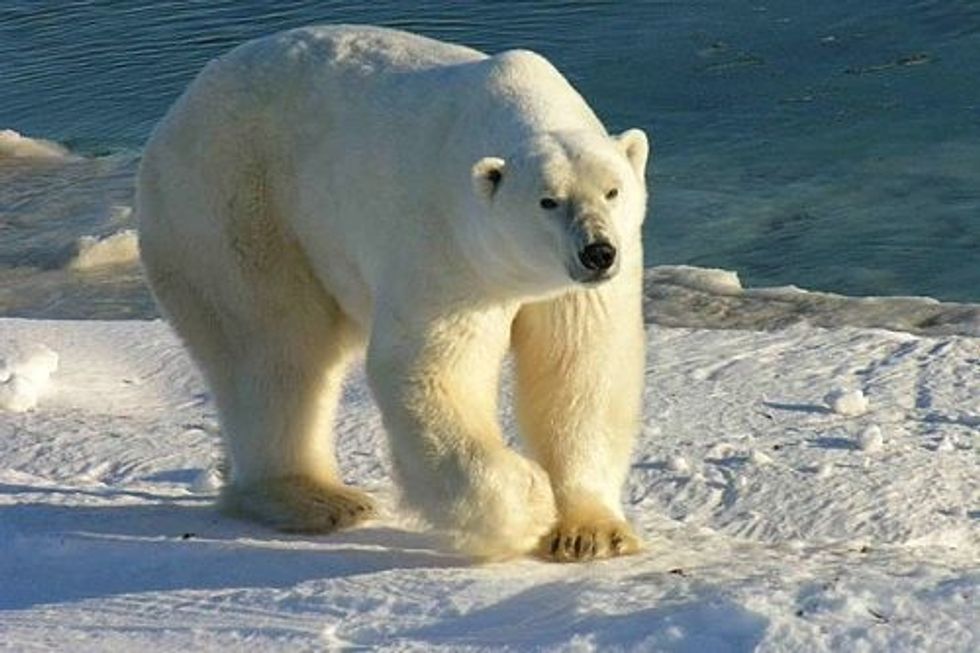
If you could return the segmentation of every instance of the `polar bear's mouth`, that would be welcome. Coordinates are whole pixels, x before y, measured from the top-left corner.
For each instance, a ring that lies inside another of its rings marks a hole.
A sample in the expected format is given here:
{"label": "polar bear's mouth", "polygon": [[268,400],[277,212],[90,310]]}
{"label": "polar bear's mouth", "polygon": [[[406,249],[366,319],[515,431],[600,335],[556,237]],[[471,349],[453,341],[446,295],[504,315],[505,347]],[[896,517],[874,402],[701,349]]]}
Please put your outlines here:
{"label": "polar bear's mouth", "polygon": [[568,272],[571,279],[577,283],[588,286],[593,286],[601,284],[613,278],[617,274],[619,267],[618,261],[610,268],[606,270],[592,270],[584,268],[578,261],[568,266]]}
{"label": "polar bear's mouth", "polygon": [[572,271],[571,275],[574,281],[585,286],[594,286],[599,285],[611,279],[615,274],[615,272],[591,272],[593,271],[584,272],[580,270]]}

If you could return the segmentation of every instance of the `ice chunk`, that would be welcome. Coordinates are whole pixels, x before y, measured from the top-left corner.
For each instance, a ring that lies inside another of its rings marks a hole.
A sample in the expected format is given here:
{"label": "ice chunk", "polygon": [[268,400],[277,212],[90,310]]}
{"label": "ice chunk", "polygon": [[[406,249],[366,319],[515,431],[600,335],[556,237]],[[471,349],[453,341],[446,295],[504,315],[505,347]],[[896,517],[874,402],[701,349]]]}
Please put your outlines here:
{"label": "ice chunk", "polygon": [[48,385],[51,374],[57,369],[59,362],[58,354],[43,344],[24,347],[13,347],[0,358],[0,409],[16,412],[23,412],[35,408],[40,395]]}
{"label": "ice chunk", "polygon": [[112,205],[109,210],[109,218],[112,223],[123,223],[128,221],[132,216],[132,207],[125,205]]}
{"label": "ice chunk", "polygon": [[762,466],[774,463],[772,458],[764,452],[757,450],[752,450],[749,455],[749,459],[751,463],[758,466]]}
{"label": "ice chunk", "polygon": [[707,451],[706,456],[709,458],[725,459],[730,457],[736,453],[736,447],[729,443],[725,442],[721,442],[714,445]]}
{"label": "ice chunk", "polygon": [[857,443],[860,449],[866,452],[877,452],[882,450],[884,443],[883,435],[879,426],[875,424],[871,424],[860,431],[857,437]]}
{"label": "ice chunk", "polygon": [[679,473],[686,473],[690,471],[690,466],[686,458],[680,455],[670,455],[666,462],[667,468],[672,471]]}
{"label": "ice chunk", "polygon": [[841,388],[828,393],[824,398],[824,400],[832,411],[838,414],[846,416],[856,416],[864,414],[869,409],[869,401],[860,389],[850,390]]}
{"label": "ice chunk", "polygon": [[66,158],[69,154],[68,150],[59,144],[46,140],[27,137],[11,129],[0,130],[0,159],[9,158]]}
{"label": "ice chunk", "polygon": [[39,390],[37,386],[30,378],[17,374],[12,374],[4,383],[0,384],[0,408],[13,412],[23,412],[34,409],[38,403]]}
{"label": "ice chunk", "polygon": [[834,464],[831,462],[823,462],[816,467],[815,474],[816,478],[820,479],[824,479],[829,478],[833,474],[834,468]]}
{"label": "ice chunk", "polygon": [[191,491],[200,494],[207,494],[212,493],[220,489],[223,485],[223,480],[220,471],[213,467],[201,470],[191,484]]}
{"label": "ice chunk", "polygon": [[57,370],[59,362],[58,354],[43,344],[39,344],[17,351],[11,359],[6,360],[6,366],[12,373],[29,379],[37,385],[42,386],[47,383],[52,373]]}

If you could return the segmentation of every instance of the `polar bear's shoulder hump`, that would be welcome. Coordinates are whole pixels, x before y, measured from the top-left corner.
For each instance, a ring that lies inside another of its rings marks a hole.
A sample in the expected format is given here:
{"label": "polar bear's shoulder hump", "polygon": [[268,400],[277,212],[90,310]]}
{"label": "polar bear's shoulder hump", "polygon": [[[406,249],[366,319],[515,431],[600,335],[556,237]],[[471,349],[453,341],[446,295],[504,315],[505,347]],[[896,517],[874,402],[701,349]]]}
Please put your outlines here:
{"label": "polar bear's shoulder hump", "polygon": [[292,58],[309,58],[324,64],[373,69],[378,67],[411,69],[466,62],[486,58],[485,54],[468,47],[447,43],[419,35],[388,28],[359,25],[318,25],[285,31],[262,40],[267,48],[271,48]]}

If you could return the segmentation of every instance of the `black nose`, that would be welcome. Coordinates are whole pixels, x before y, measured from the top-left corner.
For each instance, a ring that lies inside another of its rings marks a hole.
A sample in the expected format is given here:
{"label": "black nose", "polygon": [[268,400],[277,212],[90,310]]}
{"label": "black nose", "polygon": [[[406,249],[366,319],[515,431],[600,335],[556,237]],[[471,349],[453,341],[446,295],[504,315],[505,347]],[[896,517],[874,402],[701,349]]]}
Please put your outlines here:
{"label": "black nose", "polygon": [[607,242],[597,242],[587,245],[579,254],[579,258],[583,266],[590,270],[601,271],[609,270],[613,266],[616,256],[616,248]]}

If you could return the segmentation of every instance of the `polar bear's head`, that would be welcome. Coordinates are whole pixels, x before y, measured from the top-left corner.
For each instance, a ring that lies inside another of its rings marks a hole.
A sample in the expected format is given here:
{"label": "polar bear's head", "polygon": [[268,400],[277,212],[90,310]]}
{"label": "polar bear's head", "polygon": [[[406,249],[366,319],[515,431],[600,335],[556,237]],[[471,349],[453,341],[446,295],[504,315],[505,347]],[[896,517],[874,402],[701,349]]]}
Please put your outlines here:
{"label": "polar bear's head", "polygon": [[492,276],[515,286],[546,291],[560,289],[572,283],[592,285],[615,277],[626,254],[639,254],[638,233],[646,208],[645,171],[649,148],[644,132],[633,128],[615,137],[588,131],[550,132],[532,139],[504,158],[493,156],[480,159],[472,168],[473,189],[477,198],[481,265],[492,267]]}

